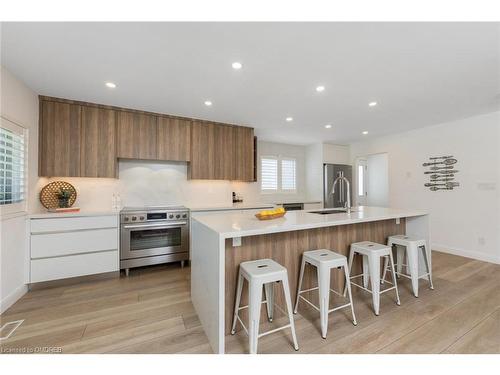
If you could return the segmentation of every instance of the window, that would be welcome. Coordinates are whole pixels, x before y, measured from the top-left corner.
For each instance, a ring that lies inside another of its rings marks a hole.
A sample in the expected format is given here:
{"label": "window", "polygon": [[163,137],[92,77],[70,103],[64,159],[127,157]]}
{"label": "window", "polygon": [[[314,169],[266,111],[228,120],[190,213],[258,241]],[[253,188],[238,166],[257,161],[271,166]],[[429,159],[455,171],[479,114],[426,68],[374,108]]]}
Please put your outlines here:
{"label": "window", "polygon": [[285,191],[296,191],[296,163],[295,159],[281,159],[281,174],[282,178],[281,180],[282,184],[281,188]]}
{"label": "window", "polygon": [[261,157],[261,191],[278,191],[278,159],[270,157]]}
{"label": "window", "polygon": [[282,158],[278,156],[263,156],[261,159],[261,190],[264,192],[296,192],[296,160],[292,158]]}
{"label": "window", "polygon": [[358,165],[358,196],[364,196],[364,165]]}
{"label": "window", "polygon": [[26,130],[20,126],[1,117],[0,130],[0,207],[1,213],[8,213],[25,211],[26,207],[25,203],[26,189]]}

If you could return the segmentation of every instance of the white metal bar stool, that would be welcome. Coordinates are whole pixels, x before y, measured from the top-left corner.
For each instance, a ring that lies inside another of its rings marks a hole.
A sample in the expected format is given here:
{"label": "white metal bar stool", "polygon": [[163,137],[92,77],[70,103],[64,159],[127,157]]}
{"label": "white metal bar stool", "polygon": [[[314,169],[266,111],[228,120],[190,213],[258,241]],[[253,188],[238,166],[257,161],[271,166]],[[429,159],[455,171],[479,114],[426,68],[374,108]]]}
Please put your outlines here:
{"label": "white metal bar stool", "polygon": [[[369,241],[365,241],[351,244],[351,249],[349,259],[349,271],[351,272],[355,254],[359,254],[363,256],[363,273],[358,275],[350,276],[350,280],[361,277],[363,277],[363,286],[351,281],[351,284],[364,290],[372,294],[373,307],[375,315],[379,316],[380,300],[380,295],[391,290],[395,290],[397,305],[400,305],[399,293],[397,287],[396,274],[394,268],[394,262],[391,249],[389,246],[376,243]],[[380,260],[385,257],[389,257],[391,271],[393,278],[392,286],[381,291],[380,288]],[[368,280],[371,280],[371,291],[368,287]]]}
{"label": "white metal bar stool", "polygon": [[[322,337],[326,338],[328,326],[328,317],[329,313],[347,307],[351,307],[353,324],[357,325],[356,319],[353,306],[351,291],[349,280],[349,271],[347,265],[347,258],[342,255],[326,249],[307,251],[303,253],[298,286],[297,295],[294,312],[296,314],[300,298],[320,312],[321,330]],[[350,302],[334,308],[329,309],[329,295],[330,291],[338,295],[343,297],[343,295],[330,288],[330,278],[331,270],[335,268],[344,269],[348,294]],[[302,290],[301,289],[305,267],[308,263],[309,264],[317,268],[318,287]],[[319,308],[301,295],[303,293],[319,289]]]}
{"label": "white metal bar stool", "polygon": [[[388,247],[398,246],[397,252],[396,275],[410,279],[412,284],[412,289],[415,297],[418,297],[419,279],[423,278],[427,278],[430,285],[430,289],[434,289],[432,281],[432,273],[430,249],[427,247],[425,239],[419,239],[404,235],[395,235],[388,238]],[[421,248],[427,273],[419,275],[419,255],[418,253]],[[382,279],[382,283],[384,283],[388,266],[388,259],[386,258],[384,265],[384,271]],[[403,264],[404,254],[403,250],[406,250],[407,259],[407,263],[408,264]],[[409,275],[402,273],[402,266],[405,265]]]}
{"label": "white metal bar stool", "polygon": [[[291,329],[294,347],[295,351],[299,349],[297,342],[292,311],[292,307],[288,279],[287,270],[278,263],[270,259],[263,259],[259,260],[240,263],[237,287],[235,306],[231,334],[235,334],[235,330],[238,320],[249,337],[249,345],[251,355],[257,353],[258,338],[287,328]],[[265,303],[267,307],[267,315],[271,322],[273,317],[274,297],[274,282],[281,282],[283,288],[289,320],[289,324],[283,326],[263,333],[259,334],[259,327],[261,308],[261,304]],[[249,286],[249,290],[248,305],[240,307],[241,296],[242,292],[244,279],[248,280]],[[249,323],[248,330],[239,316],[239,311],[246,308],[249,308]],[[266,296],[266,300],[262,302],[262,290],[264,286]]]}

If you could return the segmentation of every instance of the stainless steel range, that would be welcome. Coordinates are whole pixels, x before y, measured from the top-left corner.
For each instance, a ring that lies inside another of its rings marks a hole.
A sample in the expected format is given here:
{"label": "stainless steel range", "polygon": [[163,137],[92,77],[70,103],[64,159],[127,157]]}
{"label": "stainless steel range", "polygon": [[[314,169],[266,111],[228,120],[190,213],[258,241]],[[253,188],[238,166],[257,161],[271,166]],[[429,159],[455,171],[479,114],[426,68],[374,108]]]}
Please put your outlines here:
{"label": "stainless steel range", "polygon": [[120,214],[120,269],[125,269],[127,276],[130,268],[179,261],[184,267],[184,261],[189,259],[189,210],[182,206],[159,206],[157,207],[125,207]]}

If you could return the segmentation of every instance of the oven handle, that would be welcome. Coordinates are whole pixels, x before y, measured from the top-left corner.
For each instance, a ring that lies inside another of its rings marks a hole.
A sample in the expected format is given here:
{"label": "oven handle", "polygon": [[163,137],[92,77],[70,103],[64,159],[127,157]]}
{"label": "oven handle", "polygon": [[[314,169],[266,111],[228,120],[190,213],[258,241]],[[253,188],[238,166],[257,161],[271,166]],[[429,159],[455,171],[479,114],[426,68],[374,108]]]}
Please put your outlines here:
{"label": "oven handle", "polygon": [[129,225],[124,225],[123,228],[126,229],[130,229],[151,228],[158,228],[170,227],[174,226],[187,225],[187,221],[178,221],[180,222],[161,223],[153,224],[149,224]]}

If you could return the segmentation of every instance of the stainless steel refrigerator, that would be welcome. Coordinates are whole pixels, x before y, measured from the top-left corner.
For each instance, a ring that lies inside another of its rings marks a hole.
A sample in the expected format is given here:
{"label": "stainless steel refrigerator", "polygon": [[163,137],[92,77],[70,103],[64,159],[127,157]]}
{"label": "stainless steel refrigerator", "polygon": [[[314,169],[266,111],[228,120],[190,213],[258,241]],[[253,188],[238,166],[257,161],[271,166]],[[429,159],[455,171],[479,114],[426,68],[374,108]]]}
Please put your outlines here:
{"label": "stainless steel refrigerator", "polygon": [[332,208],[343,207],[347,201],[347,194],[349,193],[345,182],[341,180],[337,185],[335,194],[331,194],[334,180],[343,173],[344,176],[349,180],[351,187],[351,203],[352,201],[352,191],[353,187],[352,172],[352,166],[348,165],[334,164],[324,164],[323,180],[324,184],[323,192],[324,208]]}

